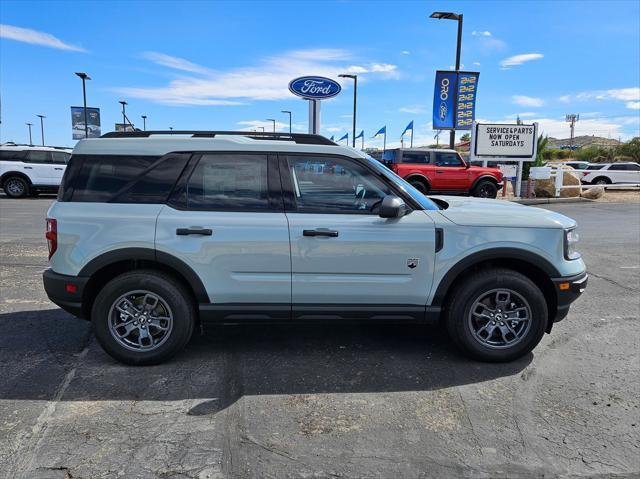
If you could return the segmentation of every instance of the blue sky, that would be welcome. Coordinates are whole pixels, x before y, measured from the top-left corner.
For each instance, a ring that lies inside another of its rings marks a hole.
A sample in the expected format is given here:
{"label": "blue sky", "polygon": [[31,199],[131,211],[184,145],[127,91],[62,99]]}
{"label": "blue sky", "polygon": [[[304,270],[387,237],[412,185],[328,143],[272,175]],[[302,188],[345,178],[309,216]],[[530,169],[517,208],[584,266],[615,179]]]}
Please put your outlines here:
{"label": "blue sky", "polygon": [[[319,74],[336,78],[339,73],[354,72],[359,75],[358,130],[365,129],[366,146],[382,145],[368,137],[387,124],[388,144],[395,144],[408,121],[415,120],[416,145],[432,143],[431,116],[434,76],[436,69],[449,69],[455,58],[456,21],[428,19],[431,11],[456,11],[464,14],[462,62],[466,70],[480,71],[476,119],[512,122],[518,113],[525,121],[539,121],[544,132],[557,137],[568,137],[565,113],[580,113],[576,133],[627,139],[640,133],[640,1],[473,1],[373,2],[357,1],[285,2],[91,1],[73,2],[0,0],[0,91],[2,103],[1,141],[28,141],[26,122],[34,122],[34,142],[40,140],[37,114],[44,114],[47,144],[72,145],[69,105],[82,105],[81,81],[72,73],[85,70],[93,79],[88,83],[88,105],[101,108],[103,132],[111,131],[115,122],[121,121],[119,99],[128,101],[128,117],[139,127],[144,113],[149,129],[249,129],[272,125],[265,118],[279,119],[278,129],[286,129],[287,118],[280,110],[292,110],[295,131],[307,130],[307,103],[288,93],[287,84],[294,76]],[[338,137],[351,130],[352,88],[346,81],[341,95],[322,104],[322,134]]]}

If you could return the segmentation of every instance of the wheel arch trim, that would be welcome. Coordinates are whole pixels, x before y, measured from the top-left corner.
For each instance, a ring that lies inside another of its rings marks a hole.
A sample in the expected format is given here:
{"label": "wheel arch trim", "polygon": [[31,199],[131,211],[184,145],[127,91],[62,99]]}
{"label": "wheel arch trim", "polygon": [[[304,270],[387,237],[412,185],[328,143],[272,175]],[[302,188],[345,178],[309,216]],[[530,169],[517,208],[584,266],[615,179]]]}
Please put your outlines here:
{"label": "wheel arch trim", "polygon": [[493,176],[489,174],[484,174],[475,179],[471,186],[470,190],[471,190],[475,189],[478,184],[482,181],[487,180],[491,181],[495,184],[498,185],[499,183],[497,179]]}
{"label": "wheel arch trim", "polygon": [[8,178],[16,176],[26,180],[28,184],[28,186],[32,186],[32,182],[28,175],[23,172],[17,171],[9,171],[5,173],[0,177],[0,186],[3,187],[5,182]]}
{"label": "wheel arch trim", "polygon": [[452,266],[444,275],[437,286],[432,300],[430,306],[442,306],[451,286],[460,276],[464,271],[474,266],[487,261],[494,260],[515,260],[530,264],[534,268],[540,270],[546,274],[550,279],[562,276],[560,272],[545,258],[535,253],[517,248],[501,247],[476,252],[462,259]]}
{"label": "wheel arch trim", "polygon": [[109,266],[120,262],[141,260],[155,262],[173,271],[185,279],[195,295],[196,300],[200,303],[209,303],[209,297],[203,283],[195,271],[185,262],[170,254],[150,248],[120,248],[102,254],[94,258],[85,265],[77,275],[81,277],[90,277],[99,271]]}

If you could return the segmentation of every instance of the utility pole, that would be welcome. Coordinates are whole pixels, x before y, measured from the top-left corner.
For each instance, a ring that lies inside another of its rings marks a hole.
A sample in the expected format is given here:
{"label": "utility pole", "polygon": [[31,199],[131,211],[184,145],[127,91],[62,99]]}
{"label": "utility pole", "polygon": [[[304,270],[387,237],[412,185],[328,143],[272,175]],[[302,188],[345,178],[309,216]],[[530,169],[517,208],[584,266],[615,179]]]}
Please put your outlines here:
{"label": "utility pole", "polygon": [[357,101],[357,75],[353,74],[338,74],[339,77],[352,79],[354,82],[353,108],[352,134],[352,147],[355,148],[356,142],[355,135],[356,137],[356,123]]}
{"label": "utility pole", "polygon": [[143,120],[143,131],[146,131],[146,121],[147,117],[146,115],[142,115],[141,117]]}
{"label": "utility pole", "polygon": [[293,133],[292,132],[292,112],[290,111],[284,111],[284,110],[280,112],[283,113],[288,114],[289,118],[289,134]]}
{"label": "utility pole", "polygon": [[32,139],[32,134],[31,127],[34,125],[31,123],[26,123],[27,127],[28,125],[29,137],[29,142],[30,146],[33,146]]}
{"label": "utility pole", "polygon": [[126,115],[125,108],[128,103],[126,101],[122,100],[118,102],[122,105],[123,127],[123,131],[125,132],[127,131],[126,124]]}
{"label": "utility pole", "polygon": [[271,121],[273,124],[273,131],[275,134],[276,130],[276,120],[274,119],[266,119],[266,121]]}
{"label": "utility pole", "polygon": [[43,124],[43,119],[47,117],[43,115],[36,115],[40,118],[41,128],[41,132],[42,146],[45,146],[44,127]]}
{"label": "utility pole", "polygon": [[570,149],[573,153],[573,148],[574,132],[575,124],[579,119],[579,114],[567,114],[565,118],[566,122],[570,123]]}
{"label": "utility pole", "polygon": [[87,107],[86,92],[86,81],[91,79],[86,73],[82,72],[76,72],[75,74],[82,79],[83,95],[83,100],[84,120],[85,138],[89,138],[88,119]]}

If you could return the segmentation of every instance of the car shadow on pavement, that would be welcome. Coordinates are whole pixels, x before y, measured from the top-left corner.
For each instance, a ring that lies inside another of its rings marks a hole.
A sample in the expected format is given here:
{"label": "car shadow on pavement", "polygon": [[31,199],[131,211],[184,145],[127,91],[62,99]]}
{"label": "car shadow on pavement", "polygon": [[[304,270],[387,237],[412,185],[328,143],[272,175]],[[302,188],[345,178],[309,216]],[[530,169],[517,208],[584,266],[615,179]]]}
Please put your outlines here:
{"label": "car shadow on pavement", "polygon": [[136,400],[143,401],[202,400],[189,410],[190,415],[215,414],[244,396],[259,395],[392,392],[433,390],[489,380],[520,373],[533,359],[532,353],[511,363],[497,364],[475,362],[460,355],[439,328],[419,325],[282,325],[206,326],[204,335],[195,334],[185,351],[167,363],[156,366],[136,367],[122,365],[106,355],[92,337],[90,324],[58,309],[0,314],[0,332],[0,400],[48,400],[57,395],[64,401]]}

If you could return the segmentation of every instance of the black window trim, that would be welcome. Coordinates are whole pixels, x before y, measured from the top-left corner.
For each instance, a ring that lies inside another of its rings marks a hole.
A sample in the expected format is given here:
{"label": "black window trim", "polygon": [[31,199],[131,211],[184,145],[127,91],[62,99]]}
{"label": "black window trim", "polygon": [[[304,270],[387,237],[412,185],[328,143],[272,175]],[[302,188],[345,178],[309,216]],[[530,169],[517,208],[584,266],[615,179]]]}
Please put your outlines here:
{"label": "black window trim", "polygon": [[414,210],[422,210],[421,206],[415,202],[412,197],[401,190],[383,174],[378,171],[361,159],[339,154],[323,153],[295,152],[282,152],[278,154],[278,160],[282,181],[281,179],[285,213],[321,214],[362,215],[377,216],[379,215],[370,211],[362,210],[328,210],[320,208],[314,209],[305,209],[305,211],[298,211],[294,190],[293,183],[290,173],[288,161],[288,156],[302,157],[300,156],[338,158],[353,162],[369,171],[374,176],[380,179],[384,184],[388,186],[392,193],[403,199],[407,207],[407,214]]}
{"label": "black window trim", "polygon": [[[184,211],[236,212],[259,213],[284,213],[284,207],[282,195],[282,189],[278,169],[277,156],[268,151],[218,150],[216,151],[195,151],[191,152],[192,156],[175,185],[173,191],[169,196],[166,204],[174,209]],[[215,155],[246,155],[263,156],[267,158],[267,176],[268,208],[248,208],[244,207],[232,208],[227,207],[215,208],[195,208],[188,205],[187,198],[187,185],[192,175],[203,156],[212,156]]]}

